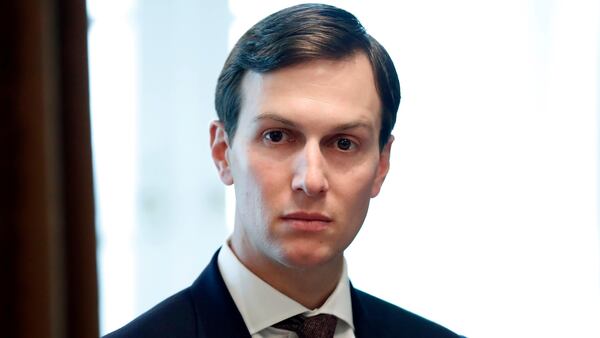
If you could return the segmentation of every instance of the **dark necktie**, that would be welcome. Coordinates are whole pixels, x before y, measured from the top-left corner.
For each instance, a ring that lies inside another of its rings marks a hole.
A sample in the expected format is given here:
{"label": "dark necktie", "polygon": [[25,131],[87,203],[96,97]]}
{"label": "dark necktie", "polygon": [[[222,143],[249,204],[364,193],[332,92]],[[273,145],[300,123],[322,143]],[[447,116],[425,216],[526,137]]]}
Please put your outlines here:
{"label": "dark necktie", "polygon": [[274,327],[295,332],[299,338],[333,338],[337,322],[337,318],[335,316],[327,314],[321,314],[311,317],[306,317],[302,315],[297,315],[289,318],[272,326]]}

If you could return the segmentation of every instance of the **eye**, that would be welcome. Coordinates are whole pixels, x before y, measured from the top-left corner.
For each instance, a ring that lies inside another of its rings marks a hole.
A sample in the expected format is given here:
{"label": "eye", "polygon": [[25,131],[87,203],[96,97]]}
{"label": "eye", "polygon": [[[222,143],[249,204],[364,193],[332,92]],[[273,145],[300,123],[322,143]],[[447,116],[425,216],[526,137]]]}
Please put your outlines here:
{"label": "eye", "polygon": [[351,139],[341,137],[343,138],[338,138],[335,143],[337,148],[343,151],[348,151],[353,150],[356,146],[356,145]]}
{"label": "eye", "polygon": [[290,137],[284,131],[280,130],[268,130],[270,131],[266,131],[263,135],[263,139],[268,142],[271,143],[276,143],[274,144],[280,143],[286,140],[286,139]]}

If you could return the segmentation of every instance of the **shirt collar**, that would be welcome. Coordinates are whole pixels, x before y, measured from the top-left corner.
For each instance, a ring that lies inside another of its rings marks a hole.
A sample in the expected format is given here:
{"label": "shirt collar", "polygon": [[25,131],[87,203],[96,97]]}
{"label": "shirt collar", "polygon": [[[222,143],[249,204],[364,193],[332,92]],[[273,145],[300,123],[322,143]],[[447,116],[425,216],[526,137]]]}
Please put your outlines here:
{"label": "shirt collar", "polygon": [[246,268],[238,259],[227,244],[221,248],[218,258],[218,266],[228,289],[249,330],[251,335],[271,326],[285,319],[301,313],[310,316],[325,313],[334,315],[354,329],[349,282],[345,259],[341,277],[335,289],[323,305],[319,309],[310,310],[272,287]]}

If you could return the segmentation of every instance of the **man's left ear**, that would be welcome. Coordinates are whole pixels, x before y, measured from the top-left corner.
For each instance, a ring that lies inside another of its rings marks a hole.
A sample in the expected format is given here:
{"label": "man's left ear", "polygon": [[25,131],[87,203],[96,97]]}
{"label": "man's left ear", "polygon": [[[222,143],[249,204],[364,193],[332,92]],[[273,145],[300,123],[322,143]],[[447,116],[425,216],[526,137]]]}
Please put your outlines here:
{"label": "man's left ear", "polygon": [[382,185],[389,170],[390,164],[390,157],[391,147],[394,140],[394,136],[390,135],[387,142],[384,147],[380,153],[376,176],[372,185],[371,198],[376,197],[379,193],[381,189]]}

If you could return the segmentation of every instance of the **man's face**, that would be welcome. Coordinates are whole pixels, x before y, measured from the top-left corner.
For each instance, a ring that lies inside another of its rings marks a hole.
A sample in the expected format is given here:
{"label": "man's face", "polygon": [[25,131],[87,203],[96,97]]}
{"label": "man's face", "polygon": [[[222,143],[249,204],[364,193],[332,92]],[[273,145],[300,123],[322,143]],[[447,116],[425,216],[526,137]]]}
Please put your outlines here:
{"label": "man's face", "polygon": [[343,252],[357,235],[366,215],[370,199],[378,194],[389,166],[389,155],[392,137],[381,153],[377,143],[381,121],[381,104],[375,87],[371,66],[366,56],[360,53],[342,60],[317,60],[262,74],[248,72],[242,82],[242,104],[235,136],[230,144],[220,123],[212,124],[211,131],[214,157],[222,179],[227,184],[234,184],[236,200],[235,225],[231,247],[244,264],[252,270],[260,270],[260,264],[281,264],[288,267],[307,268],[324,264],[341,262]]}

